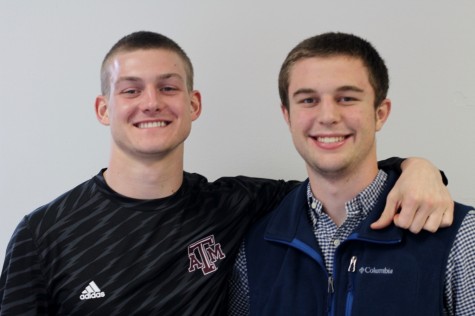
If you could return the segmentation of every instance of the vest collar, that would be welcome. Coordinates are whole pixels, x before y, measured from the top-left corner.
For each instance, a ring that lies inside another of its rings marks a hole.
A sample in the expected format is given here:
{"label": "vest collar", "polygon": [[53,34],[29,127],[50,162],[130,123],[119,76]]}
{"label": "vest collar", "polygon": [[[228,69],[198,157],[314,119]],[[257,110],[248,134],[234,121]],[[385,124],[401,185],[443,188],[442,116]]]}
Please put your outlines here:
{"label": "vest collar", "polygon": [[[318,245],[314,236],[312,226],[308,218],[308,205],[306,195],[306,189],[309,180],[307,179],[287,195],[277,208],[271,213],[264,238],[267,240],[279,242],[287,244],[303,244],[315,250],[318,250]],[[369,225],[378,219],[384,208],[387,195],[399,176],[394,171],[389,171],[387,184],[375,206],[368,216],[348,239],[357,239],[381,243],[396,243],[402,241],[403,230],[392,224],[390,226],[380,230],[372,230]]]}

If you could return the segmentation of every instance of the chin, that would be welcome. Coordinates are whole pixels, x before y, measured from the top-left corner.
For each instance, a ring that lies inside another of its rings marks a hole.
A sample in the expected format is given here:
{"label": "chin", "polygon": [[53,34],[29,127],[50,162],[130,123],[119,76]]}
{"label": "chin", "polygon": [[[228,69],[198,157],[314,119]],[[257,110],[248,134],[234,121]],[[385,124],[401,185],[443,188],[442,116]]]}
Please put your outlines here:
{"label": "chin", "polygon": [[323,163],[319,163],[315,164],[315,168],[314,169],[319,173],[323,175],[337,175],[344,172],[348,167],[348,165],[343,163],[338,163],[334,161],[330,161],[332,162]]}

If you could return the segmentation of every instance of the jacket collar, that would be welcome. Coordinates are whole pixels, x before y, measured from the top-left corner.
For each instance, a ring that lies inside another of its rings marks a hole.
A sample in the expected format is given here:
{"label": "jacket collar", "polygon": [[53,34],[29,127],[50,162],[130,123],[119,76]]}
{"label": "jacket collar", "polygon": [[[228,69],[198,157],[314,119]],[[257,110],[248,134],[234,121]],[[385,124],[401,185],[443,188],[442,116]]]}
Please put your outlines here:
{"label": "jacket collar", "polygon": [[[308,218],[308,205],[306,197],[308,179],[288,194],[280,204],[272,213],[266,228],[265,239],[289,244],[301,243],[316,250],[318,249],[318,244],[314,235],[312,226]],[[396,181],[398,176],[397,172],[389,171],[387,183],[374,208],[358,228],[350,235],[349,239],[357,239],[383,243],[394,243],[399,242],[402,238],[403,231],[392,223],[390,226],[380,230],[374,230],[370,228],[370,224],[378,219],[384,208],[388,193]]]}

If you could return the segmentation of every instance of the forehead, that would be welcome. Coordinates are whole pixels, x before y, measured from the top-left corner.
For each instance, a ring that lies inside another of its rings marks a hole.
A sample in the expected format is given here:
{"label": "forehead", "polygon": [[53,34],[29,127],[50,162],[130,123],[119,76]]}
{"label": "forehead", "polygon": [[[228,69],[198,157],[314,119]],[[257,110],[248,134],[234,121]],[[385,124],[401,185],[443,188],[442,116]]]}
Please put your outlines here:
{"label": "forehead", "polygon": [[158,76],[165,74],[177,74],[185,80],[186,76],[185,65],[183,61],[178,54],[169,50],[161,49],[138,49],[140,50],[126,51],[119,52],[110,57],[106,67],[110,75],[111,81],[114,81],[123,76],[128,76],[142,78]]}
{"label": "forehead", "polygon": [[319,57],[311,57],[302,59],[296,62],[290,70],[289,75],[289,92],[306,86],[313,88],[317,86],[349,85],[362,86],[370,86],[368,71],[361,59],[354,57],[343,55],[335,55],[337,56]]}

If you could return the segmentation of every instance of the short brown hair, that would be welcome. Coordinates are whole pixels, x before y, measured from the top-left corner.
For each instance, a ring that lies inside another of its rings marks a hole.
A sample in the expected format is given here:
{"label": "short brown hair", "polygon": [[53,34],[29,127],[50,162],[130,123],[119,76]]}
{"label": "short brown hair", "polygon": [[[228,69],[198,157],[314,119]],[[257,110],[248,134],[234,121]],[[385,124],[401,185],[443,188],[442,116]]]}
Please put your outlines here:
{"label": "short brown hair", "polygon": [[341,33],[325,33],[304,40],[291,50],[287,56],[281,67],[278,81],[279,93],[282,104],[285,108],[289,109],[289,97],[288,92],[290,77],[290,71],[297,61],[308,58],[317,57],[329,57],[339,55],[354,57],[360,59],[368,70],[370,84],[373,88],[375,93],[375,108],[386,98],[389,87],[389,80],[388,71],[384,61],[373,46],[367,41],[361,38],[351,34]]}
{"label": "short brown hair", "polygon": [[186,80],[187,87],[190,92],[193,88],[193,76],[194,78],[193,67],[191,61],[183,49],[173,40],[163,35],[157,33],[146,31],[138,31],[125,36],[118,41],[109,51],[104,58],[101,67],[101,90],[103,95],[107,95],[110,91],[110,75],[108,69],[107,70],[108,63],[113,56],[121,52],[128,52],[143,49],[162,49],[171,51],[175,53],[183,60],[187,77]]}

